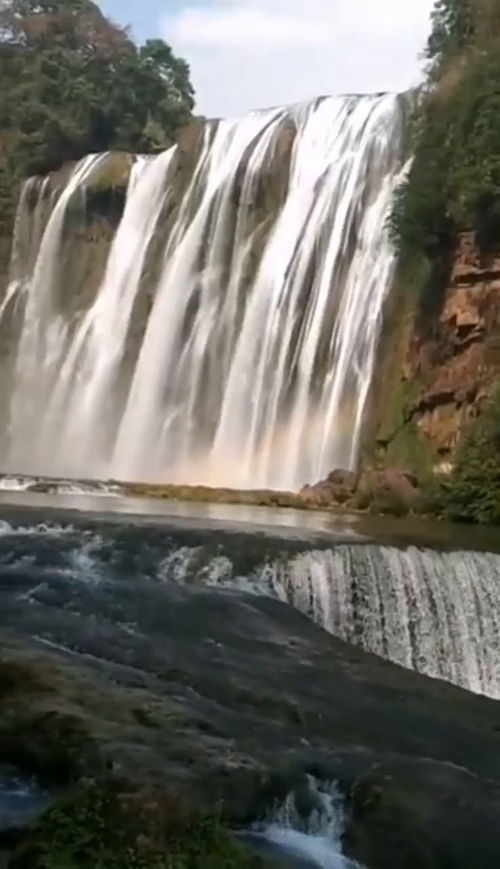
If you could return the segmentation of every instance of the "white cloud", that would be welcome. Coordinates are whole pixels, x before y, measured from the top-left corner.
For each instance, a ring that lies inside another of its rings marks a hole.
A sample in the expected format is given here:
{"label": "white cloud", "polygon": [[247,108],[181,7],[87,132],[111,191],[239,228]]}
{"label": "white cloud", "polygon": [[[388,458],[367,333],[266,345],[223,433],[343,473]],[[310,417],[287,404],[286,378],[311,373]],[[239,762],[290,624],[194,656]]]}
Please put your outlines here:
{"label": "white cloud", "polygon": [[419,54],[424,46],[430,23],[430,13],[435,0],[288,0],[205,0],[205,5],[194,6],[191,0],[177,14],[166,16],[162,28],[164,37],[190,62],[200,112],[210,115],[235,115],[253,108],[298,101],[322,94],[406,89],[418,81],[420,72]]}
{"label": "white cloud", "polygon": [[240,7],[212,10],[205,8],[188,8],[179,14],[174,24],[174,35],[177,40],[196,47],[227,48],[242,48],[252,52],[272,49],[288,49],[300,46],[324,45],[328,43],[329,37],[319,22],[309,22],[298,16],[278,14],[255,7]]}

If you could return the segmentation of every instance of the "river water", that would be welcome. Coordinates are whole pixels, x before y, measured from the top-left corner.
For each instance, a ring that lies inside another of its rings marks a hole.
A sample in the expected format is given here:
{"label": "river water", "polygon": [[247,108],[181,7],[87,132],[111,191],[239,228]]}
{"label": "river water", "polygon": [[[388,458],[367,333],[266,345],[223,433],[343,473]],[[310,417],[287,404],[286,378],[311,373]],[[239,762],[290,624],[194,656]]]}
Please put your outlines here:
{"label": "river water", "polygon": [[[162,583],[196,584],[270,596],[296,607],[332,634],[403,666],[500,699],[500,547],[495,531],[407,521],[235,505],[198,504],[124,497],[109,487],[63,483],[52,493],[22,491],[24,483],[12,481],[0,491],[0,630],[24,635],[49,648],[77,655],[93,654],[91,645],[98,636],[101,655],[111,618],[133,643],[136,614],[126,589],[147,592]],[[284,855],[290,867],[318,867],[338,869],[352,865],[342,856],[338,827],[338,803],[321,791],[321,825],[298,823],[289,802],[252,835],[255,848]],[[86,648],[80,648],[68,624],[78,616],[93,623]]]}

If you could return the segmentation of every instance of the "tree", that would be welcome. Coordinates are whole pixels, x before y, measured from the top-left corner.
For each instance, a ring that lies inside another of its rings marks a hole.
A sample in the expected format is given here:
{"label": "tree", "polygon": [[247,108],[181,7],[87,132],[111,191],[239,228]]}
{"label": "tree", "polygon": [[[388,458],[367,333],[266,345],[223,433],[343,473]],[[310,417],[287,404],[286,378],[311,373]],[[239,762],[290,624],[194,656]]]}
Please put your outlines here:
{"label": "tree", "polygon": [[457,232],[473,229],[482,249],[500,246],[500,0],[437,0],[433,15],[433,27],[427,49],[430,64],[427,85],[420,102],[414,138],[414,159],[410,174],[396,195],[391,221],[394,237],[402,250],[423,253],[430,257],[447,256]]}
{"label": "tree", "polygon": [[0,176],[11,178],[10,194],[6,203],[4,185],[0,211],[0,234],[11,232],[17,183],[27,175],[50,172],[66,161],[81,158],[85,153],[117,149],[148,152],[172,142],[176,132],[190,117],[194,103],[189,67],[162,40],[153,40],[137,48],[126,31],[109,21],[91,0],[0,0]]}
{"label": "tree", "polygon": [[438,70],[444,58],[457,54],[470,44],[475,35],[477,20],[474,11],[474,0],[437,0],[432,16],[432,31],[426,49],[426,55]]}

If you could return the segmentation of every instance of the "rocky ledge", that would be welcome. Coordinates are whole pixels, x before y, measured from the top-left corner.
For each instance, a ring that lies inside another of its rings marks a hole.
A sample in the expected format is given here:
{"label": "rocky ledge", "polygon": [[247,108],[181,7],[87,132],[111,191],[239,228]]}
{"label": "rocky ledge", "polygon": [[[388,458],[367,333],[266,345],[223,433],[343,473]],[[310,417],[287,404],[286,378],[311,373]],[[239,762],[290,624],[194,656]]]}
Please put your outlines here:
{"label": "rocky ledge", "polygon": [[394,468],[380,470],[368,469],[359,474],[344,470],[334,470],[325,480],[313,485],[306,486],[300,491],[300,496],[308,506],[319,508],[329,508],[341,506],[350,511],[362,511],[367,510],[382,514],[386,512],[404,515],[419,506],[421,495],[417,478],[412,472]]}
{"label": "rocky ledge", "polygon": [[12,764],[20,775],[33,777],[56,803],[39,821],[14,837],[0,833],[6,864],[13,869],[71,869],[75,867],[111,869],[224,869],[265,865],[239,848],[219,823],[237,829],[259,818],[308,774],[338,783],[348,805],[344,851],[370,869],[454,869],[497,869],[500,864],[500,704],[401,669],[335,639],[290,607],[269,599],[161,582],[124,582],[114,591],[105,583],[82,583],[65,592],[57,579],[37,589],[24,588],[22,574],[0,583],[0,764]]}

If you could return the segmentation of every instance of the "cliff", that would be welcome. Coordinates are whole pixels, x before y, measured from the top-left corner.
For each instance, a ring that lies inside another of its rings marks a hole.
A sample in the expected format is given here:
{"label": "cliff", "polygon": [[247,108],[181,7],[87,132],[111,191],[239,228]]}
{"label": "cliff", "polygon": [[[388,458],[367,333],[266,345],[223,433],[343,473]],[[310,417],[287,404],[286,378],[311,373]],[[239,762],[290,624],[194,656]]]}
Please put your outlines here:
{"label": "cliff", "polygon": [[420,269],[400,270],[389,305],[380,353],[381,361],[372,399],[372,421],[367,439],[366,456],[384,466],[402,464],[421,474],[432,471],[446,473],[452,470],[460,442],[471,423],[479,414],[500,375],[500,253],[485,255],[480,254],[473,232],[460,234],[443,283],[444,290],[428,293],[432,278],[429,264],[420,264]]}

